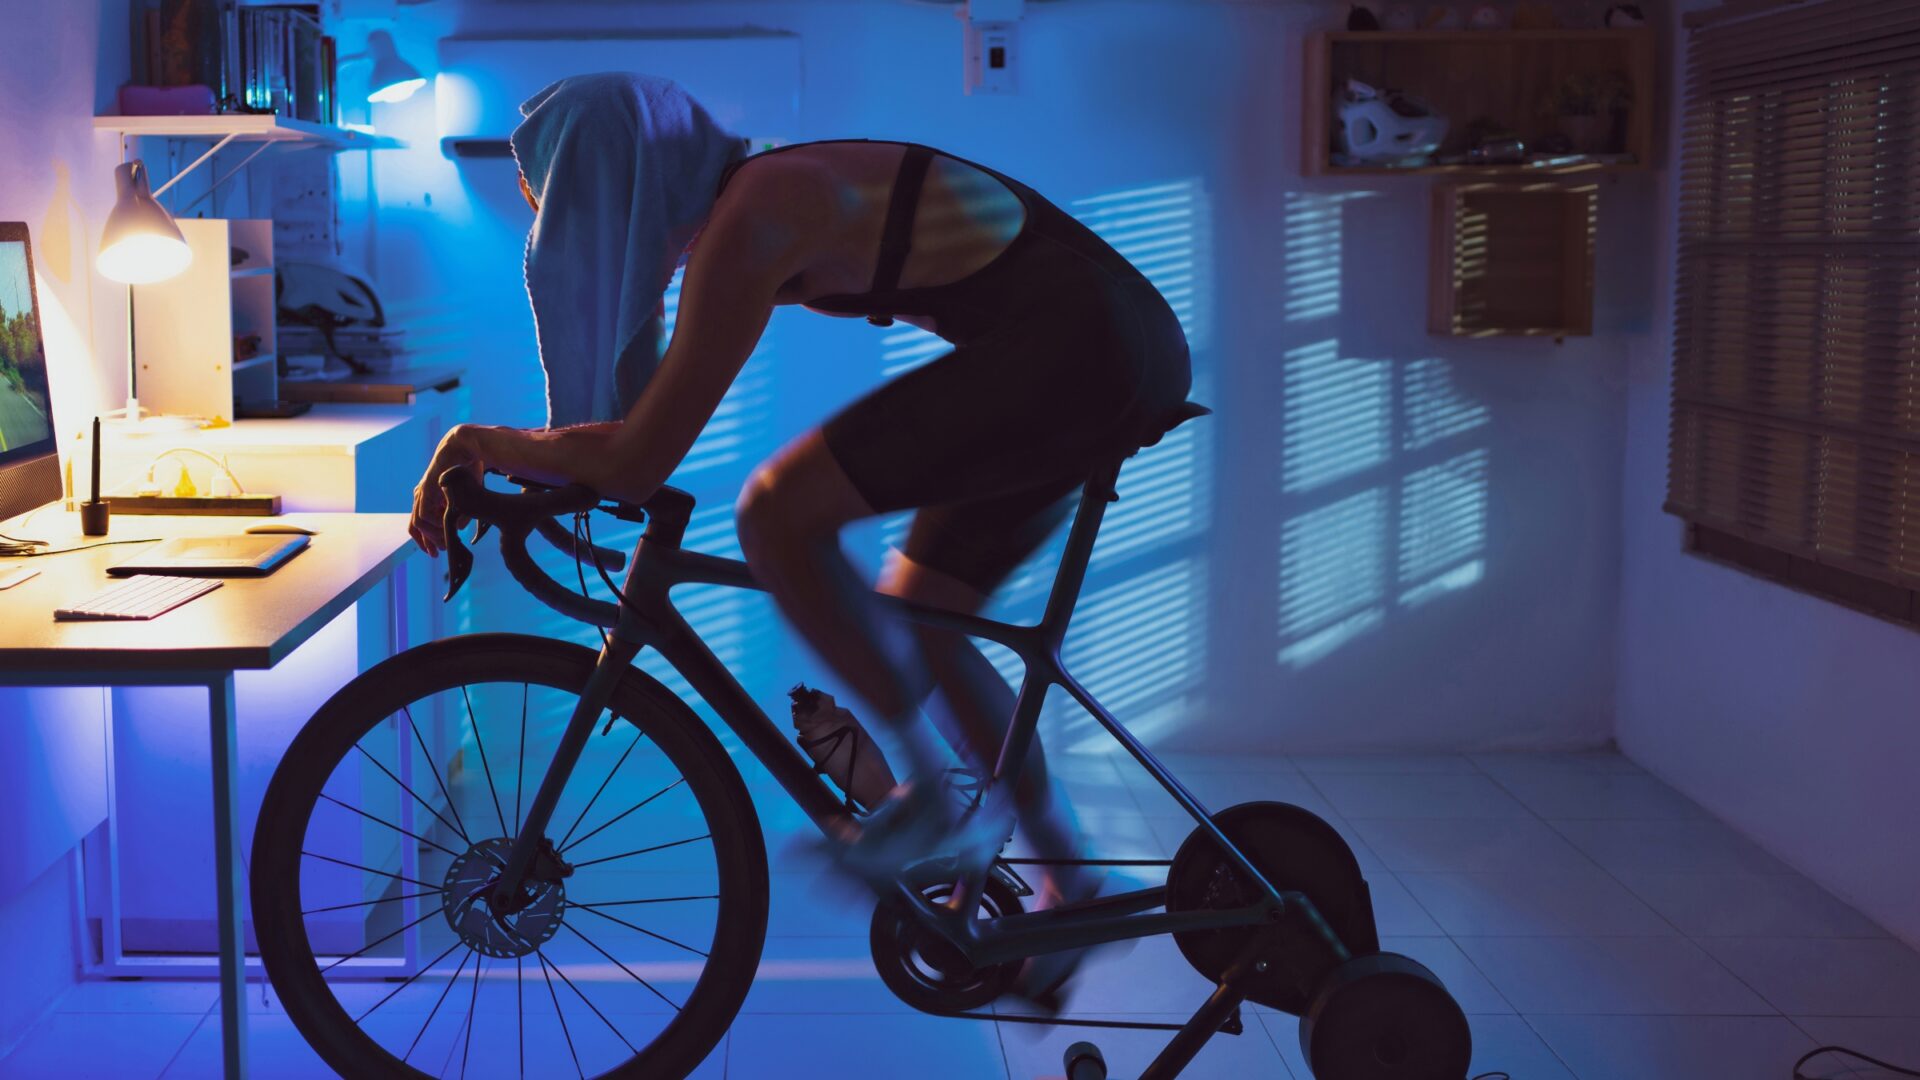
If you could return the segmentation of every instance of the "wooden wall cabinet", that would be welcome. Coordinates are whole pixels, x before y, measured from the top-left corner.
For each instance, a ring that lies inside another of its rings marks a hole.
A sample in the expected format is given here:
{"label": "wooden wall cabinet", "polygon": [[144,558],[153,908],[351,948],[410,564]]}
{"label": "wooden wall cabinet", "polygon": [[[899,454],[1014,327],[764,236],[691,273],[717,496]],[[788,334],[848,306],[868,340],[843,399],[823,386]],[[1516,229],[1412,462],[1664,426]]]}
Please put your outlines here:
{"label": "wooden wall cabinet", "polygon": [[1437,184],[1434,195],[1429,283],[1429,332],[1456,337],[1527,336],[1586,336],[1592,333],[1596,189],[1590,185],[1490,184]]}

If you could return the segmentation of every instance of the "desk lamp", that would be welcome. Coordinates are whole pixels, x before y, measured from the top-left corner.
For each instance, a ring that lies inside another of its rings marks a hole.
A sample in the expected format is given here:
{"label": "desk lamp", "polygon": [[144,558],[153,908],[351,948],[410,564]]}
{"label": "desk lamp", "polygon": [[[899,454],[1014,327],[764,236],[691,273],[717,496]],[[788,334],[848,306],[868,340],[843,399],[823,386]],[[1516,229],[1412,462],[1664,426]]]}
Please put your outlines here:
{"label": "desk lamp", "polygon": [[126,419],[136,424],[140,417],[136,391],[133,334],[133,285],[158,283],[180,274],[191,264],[192,252],[170,214],[156,200],[149,188],[148,170],[141,159],[121,163],[115,170],[117,196],[102,233],[102,246],[95,265],[106,278],[128,285],[128,395]]}
{"label": "desk lamp", "polygon": [[372,61],[367,100],[371,103],[390,103],[406,100],[428,82],[415,67],[399,56],[391,34],[384,30],[374,30],[367,35],[366,52],[344,58],[342,62],[364,59]]}

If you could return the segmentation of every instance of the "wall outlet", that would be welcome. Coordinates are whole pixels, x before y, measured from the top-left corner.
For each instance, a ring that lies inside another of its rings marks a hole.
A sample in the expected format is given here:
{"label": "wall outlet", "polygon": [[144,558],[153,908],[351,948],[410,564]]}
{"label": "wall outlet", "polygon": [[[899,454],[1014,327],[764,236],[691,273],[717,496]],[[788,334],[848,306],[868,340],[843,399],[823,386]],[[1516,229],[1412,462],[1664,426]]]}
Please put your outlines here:
{"label": "wall outlet", "polygon": [[1015,73],[1017,23],[1013,21],[979,21],[968,19],[965,24],[965,90],[966,94],[1013,94],[1017,87]]}

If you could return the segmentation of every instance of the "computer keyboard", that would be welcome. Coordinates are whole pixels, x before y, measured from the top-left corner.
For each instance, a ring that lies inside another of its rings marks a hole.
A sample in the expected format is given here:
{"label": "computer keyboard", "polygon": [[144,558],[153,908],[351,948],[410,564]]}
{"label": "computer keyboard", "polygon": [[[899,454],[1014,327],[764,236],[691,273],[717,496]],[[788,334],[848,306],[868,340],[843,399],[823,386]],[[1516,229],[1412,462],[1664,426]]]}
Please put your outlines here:
{"label": "computer keyboard", "polygon": [[220,587],[223,582],[204,578],[161,575],[139,575],[126,578],[73,606],[55,610],[55,621],[128,620],[148,620]]}

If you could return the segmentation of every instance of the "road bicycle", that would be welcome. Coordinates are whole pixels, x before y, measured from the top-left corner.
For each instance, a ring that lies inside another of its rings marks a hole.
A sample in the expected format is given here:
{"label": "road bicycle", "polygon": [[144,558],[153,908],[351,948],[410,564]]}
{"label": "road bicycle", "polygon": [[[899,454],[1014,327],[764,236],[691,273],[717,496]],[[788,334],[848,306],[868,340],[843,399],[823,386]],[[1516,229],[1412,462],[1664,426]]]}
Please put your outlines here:
{"label": "road bicycle", "polygon": [[[742,1008],[761,962],[769,915],[769,869],[759,818],[740,773],[713,730],[678,696],[634,665],[643,648],[655,651],[815,825],[834,837],[857,832],[862,816],[770,720],[673,604],[670,589],[691,584],[758,589],[746,564],[684,549],[693,497],[667,486],[641,506],[607,501],[582,485],[503,492],[460,469],[445,476],[449,519],[496,531],[506,569],[554,612],[603,629],[603,649],[508,632],[460,636],[409,649],[356,677],[321,707],[285,752],[264,800],[250,864],[254,924],[264,965],[294,1025],[330,1067],[352,1078],[444,1075],[686,1077],[708,1057]],[[1195,826],[1166,867],[1166,884],[1028,913],[1018,859],[923,864],[877,892],[869,932],[873,962],[886,987],[908,1005],[936,1015],[1006,1021],[1016,1014],[982,1011],[1008,991],[1027,957],[1166,934],[1214,989],[1184,1025],[1051,1020],[1045,1022],[1165,1028],[1173,1033],[1141,1080],[1175,1078],[1216,1032],[1238,1033],[1246,1000],[1299,1016],[1302,1053],[1320,1080],[1462,1080],[1472,1051],[1466,1018],[1437,977],[1413,959],[1380,951],[1368,886],[1345,840],[1317,815],[1281,802],[1250,802],[1211,812],[1062,666],[1061,648],[1124,457],[1101,467],[1086,481],[1041,618],[1028,626],[890,600],[898,616],[1003,644],[1025,663],[1014,714],[984,789],[1013,784],[1027,756],[1048,689],[1060,687],[1190,814]],[[566,716],[533,792],[523,805],[529,717]],[[645,526],[630,558],[592,543],[590,519],[598,511]],[[581,564],[579,593],[547,574],[526,551],[536,531]],[[623,722],[631,732],[610,769],[581,769],[590,742]],[[448,528],[449,599],[467,577],[474,557],[456,529]],[[417,717],[451,709],[460,745],[435,749]],[[1075,1078],[1106,1075],[1097,1049],[1077,1043],[1065,1065]],[[586,565],[618,593],[612,602],[587,596]],[[1208,410],[1191,402],[1164,419],[1160,434]]]}

